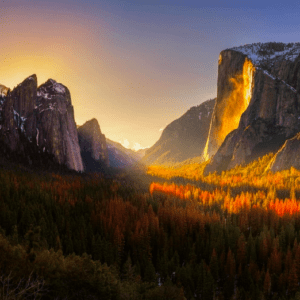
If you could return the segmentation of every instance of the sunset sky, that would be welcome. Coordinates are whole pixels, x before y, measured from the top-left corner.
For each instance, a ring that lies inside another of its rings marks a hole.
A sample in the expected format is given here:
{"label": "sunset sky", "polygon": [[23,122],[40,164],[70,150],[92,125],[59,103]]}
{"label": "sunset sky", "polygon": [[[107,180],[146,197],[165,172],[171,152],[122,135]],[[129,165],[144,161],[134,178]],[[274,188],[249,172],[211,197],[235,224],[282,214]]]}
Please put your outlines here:
{"label": "sunset sky", "polygon": [[1,67],[0,83],[12,88],[32,74],[37,74],[39,86],[50,77],[70,88],[76,123],[80,125],[94,117],[98,119],[102,131],[108,138],[126,145],[130,148],[152,146],[159,138],[163,128],[190,108],[216,96],[217,70],[219,52],[224,49],[249,43],[274,41],[283,42],[300,42],[300,1],[211,1],[174,0],[148,1],[112,0],[106,1],[80,0],[0,0],[0,63]]}

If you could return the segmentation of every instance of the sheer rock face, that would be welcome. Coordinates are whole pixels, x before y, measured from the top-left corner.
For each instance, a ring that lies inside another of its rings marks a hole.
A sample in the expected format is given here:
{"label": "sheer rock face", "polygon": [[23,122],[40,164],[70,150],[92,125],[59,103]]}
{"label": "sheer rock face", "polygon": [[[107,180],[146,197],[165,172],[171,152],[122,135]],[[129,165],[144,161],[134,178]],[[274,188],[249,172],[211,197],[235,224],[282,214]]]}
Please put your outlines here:
{"label": "sheer rock face", "polygon": [[51,153],[52,153],[59,164],[65,164],[71,169],[78,171],[84,171],[80,150],[76,125],[74,118],[74,111],[72,106],[70,93],[67,87],[58,83],[51,79],[50,79],[38,88],[37,93],[37,104],[36,109],[37,127],[36,137],[37,145],[43,149],[47,149]]}
{"label": "sheer rock face", "polygon": [[13,98],[13,106],[15,111],[19,113],[19,115],[23,117],[27,116],[33,112],[35,106],[37,95],[37,78],[35,74],[27,78],[20,84],[15,88],[13,90],[11,93],[11,97]]}
{"label": "sheer rock face", "polygon": [[[109,157],[108,152],[105,135],[101,133],[100,127],[98,121],[95,119],[91,119],[93,120],[88,121],[77,129],[78,131],[79,143],[83,159],[83,160],[91,158],[96,161],[103,163],[108,167],[109,165]],[[88,155],[90,157],[84,157]]]}
{"label": "sheer rock face", "polygon": [[32,75],[24,80],[24,81],[11,91],[7,90],[6,94],[2,95],[1,108],[1,133],[2,139],[11,151],[24,151],[24,146],[20,141],[20,135],[22,131],[24,134],[25,124],[28,128],[28,137],[32,138],[33,131],[34,117],[34,108],[36,100],[37,90],[37,79],[36,75]]}
{"label": "sheer rock face", "polygon": [[[209,172],[220,171],[232,168],[238,165],[247,163],[256,158],[270,152],[274,152],[278,151],[285,141],[293,136],[300,131],[300,97],[298,90],[300,87],[300,64],[299,51],[300,45],[296,44],[291,46],[280,44],[283,47],[281,52],[273,51],[273,55],[267,52],[266,57],[261,56],[257,57],[250,51],[248,54],[242,47],[228,50],[221,52],[222,58],[222,63],[238,66],[242,56],[252,61],[254,67],[251,92],[251,98],[248,106],[240,118],[238,126],[234,131],[230,132],[215,154],[206,168],[204,173],[208,174]],[[219,86],[223,84],[219,80],[227,82],[223,78],[230,78],[233,74],[226,75],[226,70],[219,67],[218,82],[218,97],[214,113],[214,118],[222,108],[219,103],[226,98],[226,94],[219,92],[223,90]],[[236,73],[240,74],[243,70],[236,68]],[[269,44],[260,44],[260,50],[264,47]],[[286,55],[289,54],[289,50],[293,50],[292,56]],[[272,53],[272,44],[269,48]],[[237,101],[234,105],[240,105]],[[253,45],[255,49],[258,45]]]}
{"label": "sheer rock face", "polygon": [[[233,121],[237,114],[242,115],[239,112],[241,106],[239,102],[243,96],[238,94],[234,102],[230,97],[235,88],[235,84],[231,80],[242,73],[244,63],[245,63],[246,56],[241,53],[238,53],[234,51],[223,51],[220,55],[219,60],[217,90],[217,96],[216,103],[214,108],[210,126],[209,135],[207,141],[206,148],[204,152],[205,159],[215,154],[229,132],[237,128],[238,123],[234,126]],[[238,80],[241,81],[240,77]]]}
{"label": "sheer rock face", "polygon": [[[69,90],[64,86],[50,79],[44,84],[37,88],[37,80],[36,75],[32,75],[25,80],[10,92],[9,90],[5,96],[1,95],[0,108],[1,113],[0,124],[0,139],[11,151],[16,152],[25,157],[29,148],[33,151],[37,152],[35,156],[45,152],[53,156],[55,161],[60,164],[64,164],[69,168],[78,171],[83,171],[83,167],[78,140],[76,125],[74,119],[74,113]],[[36,144],[34,147],[28,145]]]}
{"label": "sheer rock face", "polygon": [[12,151],[16,151],[19,146],[20,142],[20,141],[17,124],[15,117],[13,106],[13,99],[10,92],[8,92],[6,99],[2,102],[3,104],[1,108],[1,119],[2,123],[1,128],[1,137],[5,144],[7,144],[10,150]]}
{"label": "sheer rock face", "polygon": [[150,148],[145,152],[145,156],[142,158],[142,162],[146,164],[160,164],[177,163],[192,158],[201,156],[201,154],[205,146],[208,134],[213,111],[215,103],[215,98],[204,102],[198,106],[192,107],[182,116],[168,125],[163,131],[159,140]]}

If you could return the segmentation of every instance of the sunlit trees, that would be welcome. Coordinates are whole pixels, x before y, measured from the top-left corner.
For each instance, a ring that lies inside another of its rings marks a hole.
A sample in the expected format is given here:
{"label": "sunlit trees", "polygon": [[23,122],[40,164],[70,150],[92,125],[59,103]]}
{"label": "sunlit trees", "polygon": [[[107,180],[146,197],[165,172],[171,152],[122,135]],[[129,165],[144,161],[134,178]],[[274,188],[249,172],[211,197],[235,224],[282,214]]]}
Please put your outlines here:
{"label": "sunlit trees", "polygon": [[[39,176],[0,170],[0,265],[1,270],[6,277],[11,270],[16,278],[27,278],[32,270],[39,276],[43,277],[52,290],[59,291],[61,297],[75,297],[75,292],[83,298],[88,288],[93,295],[116,299],[120,296],[126,299],[172,299],[194,298],[209,299],[279,299],[296,297],[299,288],[298,283],[300,276],[300,179],[299,172],[293,169],[274,174],[269,172],[262,175],[270,155],[245,167],[238,167],[221,175],[214,174],[204,177],[200,174],[200,166],[186,167],[180,169],[164,170],[170,179],[184,170],[186,177],[193,175],[200,178],[198,182],[187,181],[179,178],[169,181],[154,182],[140,190],[127,182],[124,173],[115,179],[106,179],[99,175],[71,176],[51,174]],[[160,166],[149,170],[161,172]],[[146,182],[152,182],[149,175]]]}

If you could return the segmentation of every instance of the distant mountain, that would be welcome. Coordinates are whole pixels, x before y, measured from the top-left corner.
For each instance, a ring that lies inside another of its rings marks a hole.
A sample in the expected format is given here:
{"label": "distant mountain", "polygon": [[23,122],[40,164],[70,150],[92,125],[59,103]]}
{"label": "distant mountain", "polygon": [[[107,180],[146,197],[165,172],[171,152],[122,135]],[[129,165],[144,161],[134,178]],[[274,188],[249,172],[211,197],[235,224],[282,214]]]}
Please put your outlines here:
{"label": "distant mountain", "polygon": [[201,155],[204,149],[206,141],[208,136],[210,123],[215,102],[215,99],[211,99],[197,106],[191,108],[182,116],[168,125],[163,131],[159,140],[150,148],[146,152],[142,160],[142,162],[148,165],[153,164],[172,164],[184,161]]}
{"label": "distant mountain", "polygon": [[143,153],[142,149],[136,152],[130,149],[128,149],[124,147],[119,143],[106,139],[108,151],[110,166],[116,168],[121,168],[128,167],[132,166],[141,160]]}
{"label": "distant mountain", "polygon": [[146,152],[149,148],[143,148],[145,149],[140,149],[135,152],[140,158],[141,159],[145,156]]}
{"label": "distant mountain", "polygon": [[109,157],[108,152],[105,135],[101,133],[100,127],[98,121],[94,118],[91,120],[86,122],[81,126],[77,128],[80,149],[85,171],[92,171],[90,172],[100,171],[104,168],[109,166]]}

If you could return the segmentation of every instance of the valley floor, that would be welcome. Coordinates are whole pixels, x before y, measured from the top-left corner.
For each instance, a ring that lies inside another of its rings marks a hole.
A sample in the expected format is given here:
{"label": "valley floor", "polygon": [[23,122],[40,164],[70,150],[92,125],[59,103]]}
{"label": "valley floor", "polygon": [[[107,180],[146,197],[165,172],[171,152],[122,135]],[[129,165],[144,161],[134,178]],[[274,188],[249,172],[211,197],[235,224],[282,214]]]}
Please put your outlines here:
{"label": "valley floor", "polygon": [[239,167],[227,172],[202,176],[204,165],[196,164],[181,166],[177,168],[152,166],[146,170],[130,170],[105,176],[97,173],[85,174],[38,173],[12,169],[0,169],[0,299],[300,299],[300,172],[295,169],[274,173],[266,172],[272,153],[245,167]]}

